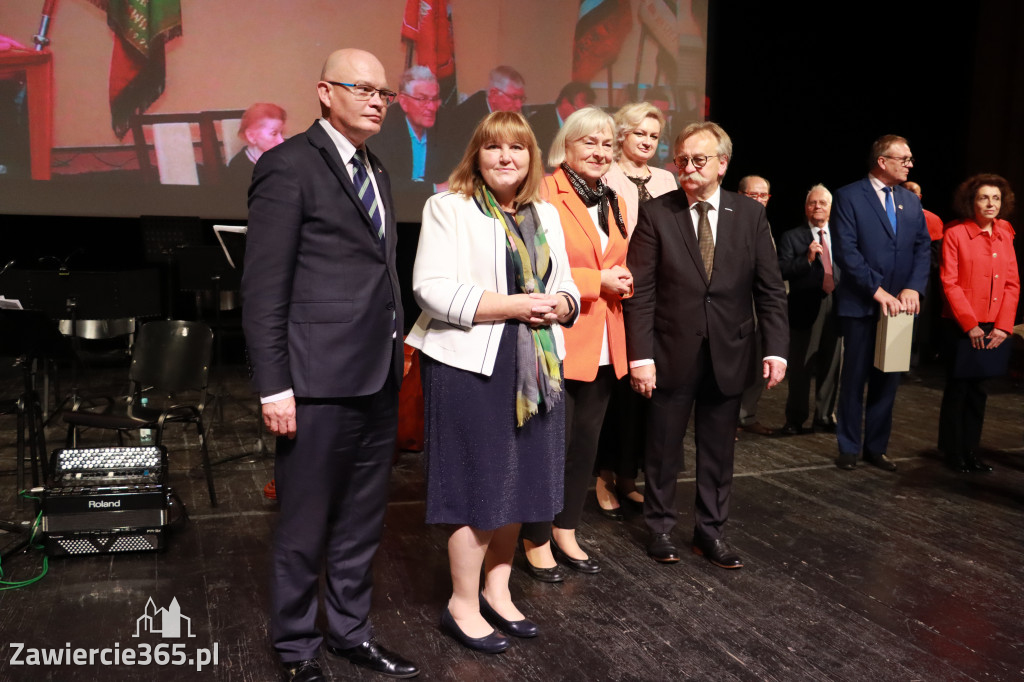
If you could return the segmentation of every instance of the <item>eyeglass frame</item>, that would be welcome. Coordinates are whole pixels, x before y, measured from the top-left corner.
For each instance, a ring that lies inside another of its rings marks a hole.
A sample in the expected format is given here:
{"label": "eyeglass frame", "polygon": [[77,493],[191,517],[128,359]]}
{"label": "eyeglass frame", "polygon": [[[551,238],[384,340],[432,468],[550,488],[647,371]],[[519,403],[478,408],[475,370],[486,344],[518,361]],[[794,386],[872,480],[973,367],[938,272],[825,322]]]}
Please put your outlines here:
{"label": "eyeglass frame", "polygon": [[499,88],[494,87],[490,89],[504,96],[509,99],[520,103],[521,105],[526,103],[527,99],[525,92],[521,95],[510,94],[503,90]]}
{"label": "eyeglass frame", "polygon": [[407,98],[415,101],[421,104],[436,104],[440,105],[442,99],[440,96],[428,97],[417,96],[402,92],[398,92],[398,96]]}
{"label": "eyeglass frame", "polygon": [[[695,169],[703,169],[711,158],[721,158],[722,154],[716,154],[714,155],[697,155],[697,157],[675,156],[673,161],[679,169],[685,168],[688,164],[692,163]],[[696,159],[700,157],[704,157],[704,160],[698,165]],[[682,164],[679,163],[680,159],[684,161]]]}
{"label": "eyeglass frame", "polygon": [[915,159],[913,156],[905,157],[899,157],[886,155],[882,155],[882,158],[885,158],[898,161],[903,167],[911,167],[915,164]]}
{"label": "eyeglass frame", "polygon": [[744,191],[739,193],[743,195],[756,200],[763,199],[769,199],[771,196],[771,194],[767,192],[748,192]]}
{"label": "eyeglass frame", "polygon": [[[324,80],[327,84],[344,87],[358,101],[371,101],[375,93],[381,100],[385,106],[390,106],[397,98],[400,93],[384,88],[379,88],[363,83],[348,83]],[[357,88],[364,88],[372,91],[368,96],[362,97],[367,93],[354,90]]]}

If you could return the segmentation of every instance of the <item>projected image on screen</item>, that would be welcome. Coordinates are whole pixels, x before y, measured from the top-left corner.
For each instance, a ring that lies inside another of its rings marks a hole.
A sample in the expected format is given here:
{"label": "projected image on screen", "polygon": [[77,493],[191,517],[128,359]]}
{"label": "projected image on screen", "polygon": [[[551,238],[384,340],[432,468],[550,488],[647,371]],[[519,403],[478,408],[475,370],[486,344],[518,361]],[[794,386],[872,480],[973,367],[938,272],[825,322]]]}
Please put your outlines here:
{"label": "projected image on screen", "polygon": [[21,0],[0,4],[0,213],[103,216],[182,215],[245,220],[247,183],[258,157],[286,138],[306,130],[319,115],[316,85],[324,57],[338,47],[359,47],[375,53],[385,65],[389,86],[400,94],[388,110],[380,133],[367,142],[389,170],[400,221],[417,221],[425,198],[443,189],[478,120],[493,110],[517,110],[527,116],[545,154],[563,119],[576,108],[592,103],[613,110],[630,101],[649,100],[667,113],[667,137],[688,121],[703,118],[707,0],[355,0]]}

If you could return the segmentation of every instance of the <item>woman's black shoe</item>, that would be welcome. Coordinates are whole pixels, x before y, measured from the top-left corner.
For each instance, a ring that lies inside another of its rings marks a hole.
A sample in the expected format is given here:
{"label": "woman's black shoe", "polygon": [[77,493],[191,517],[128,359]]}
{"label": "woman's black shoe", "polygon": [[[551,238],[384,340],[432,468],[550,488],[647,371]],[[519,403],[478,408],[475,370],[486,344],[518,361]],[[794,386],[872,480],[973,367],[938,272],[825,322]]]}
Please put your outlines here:
{"label": "woman's black shoe", "polygon": [[615,521],[622,521],[624,517],[621,507],[611,508],[613,509],[607,509],[599,505],[599,511],[605,517]]}
{"label": "woman's black shoe", "polygon": [[510,645],[509,639],[495,631],[484,637],[474,638],[467,636],[456,622],[447,607],[441,616],[440,625],[441,630],[469,649],[484,653],[493,654],[504,652]]}
{"label": "woman's black shoe", "polygon": [[526,619],[515,621],[510,621],[504,618],[492,608],[481,592],[480,597],[480,611],[483,616],[490,624],[506,633],[517,637],[526,638],[536,637],[539,632],[538,626],[534,623]]}
{"label": "woman's black shoe", "polygon": [[569,557],[565,552],[561,550],[552,538],[551,543],[553,554],[556,560],[567,565],[574,570],[586,574],[595,574],[601,571],[601,566],[597,561],[590,557],[582,560]]}
{"label": "woman's black shoe", "polygon": [[964,457],[964,464],[966,471],[973,473],[989,473],[993,471],[993,468],[972,454]]}
{"label": "woman's black shoe", "polygon": [[563,567],[556,565],[550,568],[540,568],[531,564],[526,554],[525,547],[521,538],[518,544],[523,553],[526,569],[528,574],[535,579],[542,582],[553,583],[563,582],[566,578],[567,574]]}

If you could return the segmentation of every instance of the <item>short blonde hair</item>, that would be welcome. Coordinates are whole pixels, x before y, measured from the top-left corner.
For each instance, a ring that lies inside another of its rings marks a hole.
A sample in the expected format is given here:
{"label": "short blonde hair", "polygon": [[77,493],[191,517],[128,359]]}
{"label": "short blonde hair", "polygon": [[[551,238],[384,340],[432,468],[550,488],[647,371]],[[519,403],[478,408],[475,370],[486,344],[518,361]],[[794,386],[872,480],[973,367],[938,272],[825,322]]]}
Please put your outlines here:
{"label": "short blonde hair", "polygon": [[450,190],[471,197],[475,191],[485,184],[479,169],[478,160],[480,150],[490,142],[522,144],[529,151],[530,159],[527,175],[518,190],[514,200],[520,204],[531,203],[539,200],[543,177],[543,169],[540,150],[532,130],[524,117],[518,112],[497,111],[486,116],[477,126],[460,162],[452,172],[448,180]]}
{"label": "short blonde hair", "polygon": [[[649,102],[633,102],[623,106],[614,114],[614,121],[616,129],[616,142],[620,153],[625,137],[635,131],[646,118],[654,118],[659,124],[660,128],[663,132],[666,125],[664,114],[659,109]],[[618,158],[618,152],[615,157]]]}
{"label": "short blonde hair", "polygon": [[[552,143],[548,158],[548,166],[556,168],[564,162],[566,155],[566,148],[569,143],[606,128],[614,136],[615,122],[609,114],[595,106],[588,106],[573,112],[565,121]],[[615,151],[617,156],[618,146],[616,142]]]}

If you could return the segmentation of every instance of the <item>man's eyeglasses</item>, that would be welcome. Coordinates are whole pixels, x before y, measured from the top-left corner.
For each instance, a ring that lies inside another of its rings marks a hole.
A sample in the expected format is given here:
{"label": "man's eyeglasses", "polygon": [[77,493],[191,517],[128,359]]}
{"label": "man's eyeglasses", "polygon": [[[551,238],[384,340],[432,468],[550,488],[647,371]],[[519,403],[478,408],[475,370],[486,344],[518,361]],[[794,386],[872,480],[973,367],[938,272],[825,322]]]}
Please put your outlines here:
{"label": "man's eyeglasses", "polygon": [[739,192],[743,195],[756,200],[766,199],[770,198],[770,194],[766,192]]}
{"label": "man's eyeglasses", "polygon": [[914,165],[915,161],[913,156],[902,157],[898,157],[883,155],[883,157],[889,159],[897,161],[904,167],[909,167]]}
{"label": "man's eyeglasses", "polygon": [[710,158],[717,158],[721,155],[697,155],[692,157],[684,156],[678,156],[674,159],[676,166],[681,170],[691,163],[697,169],[704,168]]}
{"label": "man's eyeglasses", "polygon": [[504,91],[497,88],[492,88],[493,91],[502,95],[511,100],[521,103],[525,103],[527,98],[525,94],[512,94]]}
{"label": "man's eyeglasses", "polygon": [[332,81],[323,81],[332,85],[345,87],[351,93],[357,101],[367,101],[371,100],[374,94],[378,95],[386,107],[393,103],[398,95],[396,92],[386,89],[376,88],[370,85],[338,82]]}
{"label": "man's eyeglasses", "polygon": [[441,98],[439,96],[429,97],[416,96],[404,93],[401,93],[401,96],[415,101],[421,104],[438,104],[441,102]]}

